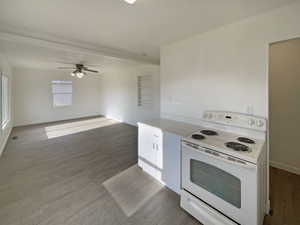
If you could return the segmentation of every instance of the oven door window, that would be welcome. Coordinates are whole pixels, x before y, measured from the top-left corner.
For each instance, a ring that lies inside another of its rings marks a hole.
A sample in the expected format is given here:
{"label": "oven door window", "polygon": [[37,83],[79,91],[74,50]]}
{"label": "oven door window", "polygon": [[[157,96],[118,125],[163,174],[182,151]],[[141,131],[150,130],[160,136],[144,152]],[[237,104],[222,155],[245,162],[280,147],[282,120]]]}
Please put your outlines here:
{"label": "oven door window", "polygon": [[227,173],[227,172],[209,164],[199,161],[191,159],[190,164],[190,178],[191,182],[198,186],[215,195],[238,208],[241,208],[241,180],[231,174]]}

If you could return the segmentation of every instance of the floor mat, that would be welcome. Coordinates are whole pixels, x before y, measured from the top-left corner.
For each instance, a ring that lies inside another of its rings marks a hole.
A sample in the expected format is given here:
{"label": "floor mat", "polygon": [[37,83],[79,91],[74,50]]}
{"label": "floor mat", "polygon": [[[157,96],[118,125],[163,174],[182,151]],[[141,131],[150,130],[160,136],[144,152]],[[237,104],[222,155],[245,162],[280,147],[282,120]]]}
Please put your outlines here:
{"label": "floor mat", "polygon": [[163,188],[163,185],[161,184],[149,175],[143,172],[136,164],[117,175],[107,180],[103,184],[104,186],[111,195],[119,205],[125,214],[129,217],[135,213],[139,208],[143,206],[146,202]]}

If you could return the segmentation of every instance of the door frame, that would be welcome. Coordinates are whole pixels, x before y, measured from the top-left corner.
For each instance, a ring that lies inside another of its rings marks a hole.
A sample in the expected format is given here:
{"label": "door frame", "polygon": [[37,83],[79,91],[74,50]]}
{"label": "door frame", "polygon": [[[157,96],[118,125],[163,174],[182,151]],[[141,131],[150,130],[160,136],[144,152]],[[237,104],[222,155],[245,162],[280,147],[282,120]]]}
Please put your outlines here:
{"label": "door frame", "polygon": [[267,211],[268,215],[271,209],[270,202],[270,165],[271,167],[270,158],[270,139],[271,141],[270,132],[270,78],[271,80],[270,73],[270,49],[271,45],[278,43],[287,41],[291,40],[300,39],[300,35],[299,37],[297,37],[281,39],[277,41],[269,42],[267,45],[267,69],[266,67],[267,75],[267,100],[267,133],[266,137],[267,151],[267,200],[268,198],[267,207]]}

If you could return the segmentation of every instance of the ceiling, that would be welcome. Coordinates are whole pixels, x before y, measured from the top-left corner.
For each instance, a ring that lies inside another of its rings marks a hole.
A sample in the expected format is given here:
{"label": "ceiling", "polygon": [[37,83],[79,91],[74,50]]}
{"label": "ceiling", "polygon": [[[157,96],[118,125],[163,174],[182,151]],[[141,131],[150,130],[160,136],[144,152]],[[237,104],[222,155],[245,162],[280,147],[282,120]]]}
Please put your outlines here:
{"label": "ceiling", "polygon": [[[159,47],[166,43],[185,38],[194,34],[204,32],[219,26],[228,24],[293,2],[297,0],[173,0],[139,0],[133,5],[126,4],[123,0],[53,0],[49,1],[35,0],[0,0],[0,31],[12,33],[50,40],[66,40],[78,43],[104,47],[118,51],[133,54],[137,56],[146,57],[159,61]],[[20,48],[27,48],[21,55],[31,58],[29,52],[33,57],[42,56],[48,56],[45,60],[53,60],[49,55],[55,56],[55,51],[49,52],[36,49],[29,46]],[[6,47],[6,52],[12,51],[11,55],[20,56],[20,49],[10,45]],[[58,55],[64,55],[64,51],[60,51]]]}
{"label": "ceiling", "polygon": [[91,69],[96,69],[100,71],[100,73],[110,69],[110,68],[118,66],[137,66],[142,63],[134,60],[121,59],[114,57],[110,57],[100,54],[92,52],[88,52],[72,51],[67,48],[55,48],[43,46],[38,46],[22,42],[20,43],[12,41],[5,41],[1,40],[0,43],[0,52],[4,52],[6,56],[13,65],[19,67],[25,67],[39,69],[55,70],[59,67],[71,66],[80,63],[86,65]]}

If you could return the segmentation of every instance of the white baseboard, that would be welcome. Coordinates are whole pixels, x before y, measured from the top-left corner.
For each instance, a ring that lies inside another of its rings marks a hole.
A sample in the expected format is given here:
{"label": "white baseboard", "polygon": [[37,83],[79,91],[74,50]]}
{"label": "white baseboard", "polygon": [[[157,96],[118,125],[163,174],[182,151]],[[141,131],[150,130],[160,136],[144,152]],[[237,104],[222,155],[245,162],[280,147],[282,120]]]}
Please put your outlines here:
{"label": "white baseboard", "polygon": [[283,163],[272,161],[270,161],[270,166],[280,169],[290,172],[295,174],[300,175],[300,168],[295,167],[287,165]]}
{"label": "white baseboard", "polygon": [[125,121],[110,115],[104,115],[106,118],[114,120],[118,122],[127,124],[133,126],[137,127],[138,126],[136,122],[129,121],[125,120]]}
{"label": "white baseboard", "polygon": [[266,210],[266,214],[269,215],[270,215],[271,205],[271,203],[269,199],[267,202]]}
{"label": "white baseboard", "polygon": [[12,130],[12,127],[10,127],[8,133],[7,131],[7,135],[4,137],[3,142],[0,148],[0,158],[3,152],[7,142]]}

